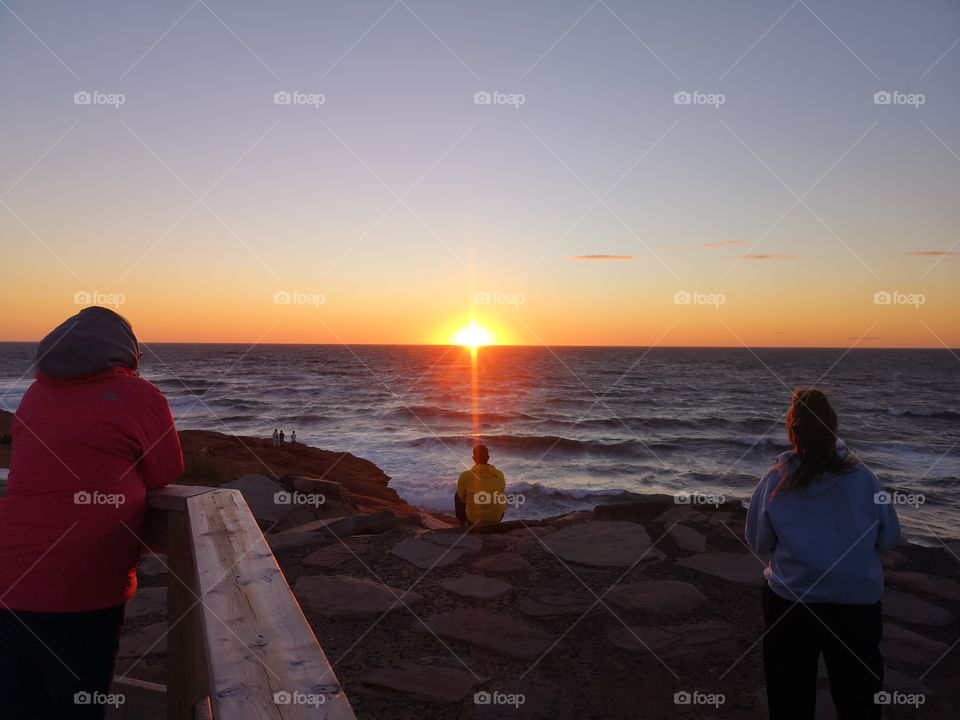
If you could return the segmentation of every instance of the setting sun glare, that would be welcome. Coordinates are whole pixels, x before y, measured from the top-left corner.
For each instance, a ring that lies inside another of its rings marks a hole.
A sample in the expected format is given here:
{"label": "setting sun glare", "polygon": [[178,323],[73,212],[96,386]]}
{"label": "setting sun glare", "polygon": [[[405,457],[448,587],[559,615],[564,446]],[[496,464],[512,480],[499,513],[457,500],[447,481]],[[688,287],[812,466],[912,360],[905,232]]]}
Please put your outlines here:
{"label": "setting sun glare", "polygon": [[458,345],[474,348],[481,346],[490,345],[494,343],[494,338],[491,332],[485,328],[477,324],[475,320],[471,320],[470,324],[456,331],[452,338],[452,343]]}

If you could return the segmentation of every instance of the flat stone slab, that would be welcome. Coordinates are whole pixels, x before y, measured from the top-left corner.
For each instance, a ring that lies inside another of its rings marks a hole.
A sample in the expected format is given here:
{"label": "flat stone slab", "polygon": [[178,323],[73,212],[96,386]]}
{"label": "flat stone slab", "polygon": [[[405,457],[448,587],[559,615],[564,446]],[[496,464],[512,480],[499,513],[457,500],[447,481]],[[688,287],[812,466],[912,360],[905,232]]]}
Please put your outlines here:
{"label": "flat stone slab", "polygon": [[923,636],[892,623],[885,623],[883,637],[880,644],[881,652],[886,662],[894,664],[910,666],[916,668],[928,668],[948,650],[949,645]]}
{"label": "flat stone slab", "polygon": [[910,623],[942,626],[950,624],[954,615],[948,610],[928,602],[914,595],[894,590],[887,590],[884,594],[882,600],[882,609],[884,614],[904,622]]}
{"label": "flat stone slab", "polygon": [[[428,629],[443,639],[459,641],[501,656],[523,659],[534,659],[546,652],[551,645],[552,638],[541,630],[524,622],[505,615],[481,609],[459,609],[439,614],[424,620]],[[413,627],[420,632],[428,631],[418,622]]]}
{"label": "flat stone slab", "polygon": [[442,588],[458,596],[483,601],[496,599],[512,591],[513,587],[506,582],[478,575],[467,574],[455,579],[447,580],[440,584]]}
{"label": "flat stone slab", "polygon": [[284,532],[277,534],[267,533],[265,537],[270,548],[274,553],[287,550],[311,546],[335,540],[314,532]]}
{"label": "flat stone slab", "polygon": [[669,525],[675,522],[679,523],[688,522],[699,522],[707,520],[707,515],[700,511],[683,506],[679,506],[670,509],[662,513],[655,518],[652,522]]}
{"label": "flat stone slab", "polygon": [[663,554],[651,549],[650,537],[641,524],[625,521],[592,521],[563,528],[542,538],[548,549],[567,562],[594,567],[628,567],[642,560],[646,561],[660,558]]}
{"label": "flat stone slab", "polygon": [[946,543],[946,550],[949,556],[956,561],[960,562],[960,541],[950,541]]}
{"label": "flat stone slab", "polygon": [[907,588],[916,592],[920,592],[955,601],[960,602],[960,583],[949,579],[914,571],[904,571],[893,570],[885,572],[885,579],[888,585]]}
{"label": "flat stone slab", "polygon": [[163,621],[144,626],[134,631],[124,631],[120,638],[118,657],[126,659],[130,658],[135,659],[148,655],[158,655],[166,653],[167,629],[167,622]]}
{"label": "flat stone slab", "polygon": [[765,565],[750,553],[714,552],[700,554],[683,558],[677,560],[677,564],[686,567],[727,580],[746,584],[759,585],[763,580],[763,572]]}
{"label": "flat stone slab", "polygon": [[354,516],[337,516],[339,517],[324,518],[311,521],[285,530],[278,534],[278,536],[291,535],[298,535],[308,533],[318,534],[321,530],[339,537],[348,537],[357,531],[357,523]]}
{"label": "flat stone slab", "polygon": [[287,503],[276,503],[277,493],[284,493],[284,488],[269,478],[261,474],[253,473],[241,477],[236,480],[223,484],[223,488],[240,490],[256,521],[266,523],[276,523],[283,519],[294,507]]}
{"label": "flat stone slab", "polygon": [[474,565],[475,569],[486,573],[497,574],[509,574],[525,572],[529,572],[532,568],[529,562],[517,553],[508,552],[491,555],[478,561]]}
{"label": "flat stone slab", "polygon": [[707,539],[704,534],[696,530],[681,524],[677,524],[670,527],[669,534],[681,549],[689,552],[702,553],[707,551]]}
{"label": "flat stone slab", "polygon": [[472,553],[480,551],[482,547],[482,542],[479,537],[467,534],[447,532],[427,532],[420,535],[418,539],[437,545],[444,548],[452,548]]}
{"label": "flat stone slab", "polygon": [[349,539],[344,542],[335,542],[319,549],[307,556],[302,561],[303,565],[313,568],[330,569],[335,569],[347,562],[361,556],[370,549],[366,542],[356,539]]}
{"label": "flat stone slab", "polygon": [[489,551],[500,552],[510,551],[514,549],[522,543],[531,542],[536,542],[535,536],[530,534],[525,538],[511,537],[509,533],[504,534],[487,534],[482,536],[482,544],[484,549]]}
{"label": "flat stone slab", "polygon": [[154,615],[166,615],[167,609],[167,587],[151,587],[147,588],[138,588],[134,597],[125,604],[125,618],[136,618]]}
{"label": "flat stone slab", "polygon": [[553,594],[541,593],[519,599],[518,608],[521,613],[527,616],[537,618],[554,618],[566,616],[580,616],[592,609],[603,607],[593,597],[579,596],[568,594]]}
{"label": "flat stone slab", "polygon": [[417,538],[407,538],[390,550],[392,554],[424,570],[446,567],[459,561],[470,552],[465,548],[456,547],[450,548],[431,542]]}
{"label": "flat stone slab", "polygon": [[645,626],[626,628],[621,625],[612,628],[608,633],[608,638],[614,646],[633,652],[652,652],[666,656],[680,655],[698,651],[705,646],[731,637],[735,631],[735,627],[727,623],[716,621],[709,621],[701,623],[671,626]]}
{"label": "flat stone slab", "polygon": [[414,665],[407,665],[400,668],[388,668],[373,670],[362,679],[365,684],[436,703],[454,703],[462,701],[469,696],[477,685],[484,682],[483,678],[478,679],[466,671],[441,667]]}
{"label": "flat stone slab", "polygon": [[609,591],[605,597],[609,602],[624,611],[663,614],[688,612],[708,605],[710,601],[702,592],[690,583],[667,580],[643,581],[618,585]]}
{"label": "flat stone slab", "polygon": [[374,581],[343,576],[301,576],[295,585],[294,593],[306,612],[311,614],[329,618],[359,619],[376,618],[390,611],[403,610],[405,605],[411,609],[423,603],[423,598],[414,592],[398,590]]}

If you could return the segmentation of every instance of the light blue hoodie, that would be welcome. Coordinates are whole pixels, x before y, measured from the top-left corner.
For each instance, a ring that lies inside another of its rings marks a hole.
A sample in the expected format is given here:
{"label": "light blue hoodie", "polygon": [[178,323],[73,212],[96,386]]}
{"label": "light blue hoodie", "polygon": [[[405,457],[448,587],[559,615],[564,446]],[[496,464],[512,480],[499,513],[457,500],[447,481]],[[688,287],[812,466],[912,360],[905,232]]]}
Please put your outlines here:
{"label": "light blue hoodie", "polygon": [[[827,473],[801,490],[780,491],[771,499],[771,495],[786,470],[794,469],[798,461],[792,452],[785,452],[764,476],[753,493],[748,512],[745,533],[747,542],[756,553],[773,553],[764,574],[776,595],[792,601],[870,604],[879,601],[884,587],[880,553],[896,545],[900,536],[900,527],[894,505],[881,502],[883,489],[874,473],[861,461],[848,473]],[[843,457],[847,452],[846,447],[838,441],[838,451]]]}

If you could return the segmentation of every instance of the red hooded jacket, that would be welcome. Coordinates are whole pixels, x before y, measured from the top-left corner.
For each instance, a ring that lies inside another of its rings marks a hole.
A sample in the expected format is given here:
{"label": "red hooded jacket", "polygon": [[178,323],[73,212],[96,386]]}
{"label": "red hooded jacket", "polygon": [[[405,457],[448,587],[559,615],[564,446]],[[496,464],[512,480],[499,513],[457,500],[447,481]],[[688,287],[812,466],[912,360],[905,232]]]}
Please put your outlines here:
{"label": "red hooded jacket", "polygon": [[0,501],[0,608],[42,612],[85,611],[119,605],[134,595],[146,489],[167,485],[183,472],[183,455],[168,403],[158,389],[126,367],[119,366],[78,378],[58,379],[39,373],[21,401],[11,426],[12,448],[7,497]]}

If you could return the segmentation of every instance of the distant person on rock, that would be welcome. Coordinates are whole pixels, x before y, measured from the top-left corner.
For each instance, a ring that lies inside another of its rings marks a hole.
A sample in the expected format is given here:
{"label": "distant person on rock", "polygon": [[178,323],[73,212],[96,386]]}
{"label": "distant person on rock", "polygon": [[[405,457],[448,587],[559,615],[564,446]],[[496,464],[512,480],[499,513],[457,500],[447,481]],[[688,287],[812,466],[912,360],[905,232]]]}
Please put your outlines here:
{"label": "distant person on rock", "polygon": [[793,450],[783,453],[754,490],[746,521],[746,539],[754,552],[771,554],[761,595],[766,628],[763,638],[763,656],[770,719],[813,719],[816,704],[819,656],[824,655],[832,697],[839,718],[881,718],[881,707],[873,698],[883,687],[884,668],[879,646],[882,634],[881,599],[883,588],[881,553],[897,545],[900,529],[896,512],[874,473],[839,440],[837,416],[824,392],[800,387],[794,391],[786,423]]}
{"label": "distant person on rock", "polygon": [[291,433],[291,437],[290,441],[291,445],[296,443],[296,432],[294,429]]}
{"label": "distant person on rock", "polygon": [[278,429],[274,429],[272,437],[273,441],[273,446],[278,448],[279,444],[279,437]]}
{"label": "distant person on rock", "polygon": [[[182,474],[184,457],[165,395],[137,373],[142,353],[129,321],[109,309],[89,306],[50,332],[37,346],[35,380],[22,398],[11,425],[13,444],[6,497],[0,500],[0,718],[74,720],[104,717],[103,696],[110,692],[126,601],[135,595],[146,491],[172,482]],[[78,705],[74,696],[100,698],[99,702]]]}
{"label": "distant person on rock", "polygon": [[456,517],[464,524],[490,525],[500,522],[504,515],[506,503],[504,473],[489,463],[489,449],[481,444],[473,448],[474,466],[459,475],[454,501]]}
{"label": "distant person on rock", "polygon": [[285,435],[283,430],[281,430],[279,434],[279,445],[283,447],[285,440]]}

